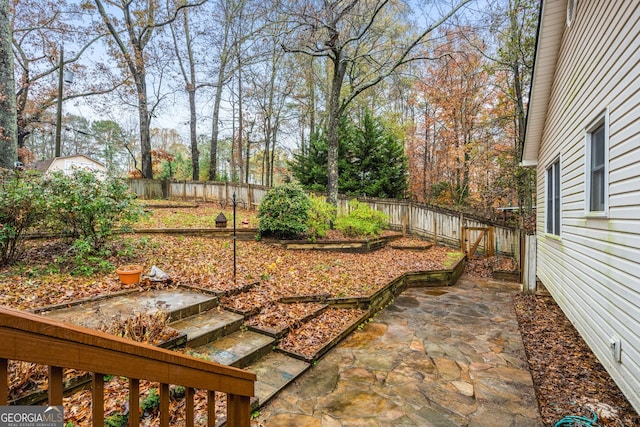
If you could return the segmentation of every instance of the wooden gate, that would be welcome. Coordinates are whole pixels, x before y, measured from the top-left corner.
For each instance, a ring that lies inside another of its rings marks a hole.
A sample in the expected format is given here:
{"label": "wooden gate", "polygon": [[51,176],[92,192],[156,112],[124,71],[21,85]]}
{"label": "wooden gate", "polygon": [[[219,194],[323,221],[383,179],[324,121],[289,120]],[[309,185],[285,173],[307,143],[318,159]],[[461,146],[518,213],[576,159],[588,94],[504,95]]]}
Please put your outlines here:
{"label": "wooden gate", "polygon": [[[494,240],[495,240],[494,233],[494,227],[490,227],[462,227],[461,236],[461,248],[467,258],[471,258],[475,253],[481,242],[484,238],[484,257],[490,257],[495,255]],[[480,232],[476,237],[473,232]]]}

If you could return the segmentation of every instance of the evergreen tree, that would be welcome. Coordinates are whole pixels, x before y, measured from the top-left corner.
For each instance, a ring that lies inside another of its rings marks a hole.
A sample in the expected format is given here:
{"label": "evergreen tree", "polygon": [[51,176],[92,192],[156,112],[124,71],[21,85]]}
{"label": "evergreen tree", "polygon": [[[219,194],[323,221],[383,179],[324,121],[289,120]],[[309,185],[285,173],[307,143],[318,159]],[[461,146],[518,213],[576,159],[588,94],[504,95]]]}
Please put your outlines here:
{"label": "evergreen tree", "polygon": [[327,140],[325,134],[321,130],[317,130],[310,135],[309,147],[305,152],[294,154],[294,160],[289,163],[289,168],[297,180],[304,189],[316,192],[322,192],[326,191],[327,179]]}
{"label": "evergreen tree", "polygon": [[[370,111],[366,111],[361,123],[357,124],[347,116],[343,116],[340,122],[339,168],[340,172],[339,185],[339,192],[350,196],[364,196],[390,198],[402,198],[407,187],[407,160],[402,142],[386,128],[381,120],[374,117]],[[325,191],[327,183],[327,139],[324,133],[316,132],[311,138],[308,152],[294,156],[294,161],[289,164],[295,177],[305,189],[320,192]]]}
{"label": "evergreen tree", "polygon": [[340,192],[353,196],[367,196],[387,198],[402,198],[407,187],[407,161],[402,143],[383,123],[379,118],[374,117],[370,110],[366,110],[360,126],[354,126],[351,122],[342,129],[341,140],[346,145],[345,156],[341,156],[341,167],[339,185]]}

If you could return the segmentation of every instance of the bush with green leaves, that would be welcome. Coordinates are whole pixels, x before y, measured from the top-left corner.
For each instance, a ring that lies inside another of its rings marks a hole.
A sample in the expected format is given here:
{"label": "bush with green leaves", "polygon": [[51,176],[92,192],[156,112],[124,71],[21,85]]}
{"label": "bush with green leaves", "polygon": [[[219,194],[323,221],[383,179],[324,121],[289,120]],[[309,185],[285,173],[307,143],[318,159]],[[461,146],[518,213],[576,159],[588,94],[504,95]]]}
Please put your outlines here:
{"label": "bush with green leaves", "polygon": [[346,215],[339,215],[336,221],[336,228],[349,237],[365,237],[378,236],[388,224],[389,216],[370,207],[368,204],[353,200],[349,202],[350,212]]}
{"label": "bush with green leaves", "polygon": [[116,226],[126,229],[143,215],[142,207],[134,202],[135,196],[124,181],[120,179],[109,177],[102,179],[93,172],[85,170],[76,170],[67,175],[57,171],[45,180],[45,197],[53,225],[60,231],[69,233],[73,238],[81,240],[89,244],[94,251],[98,252],[112,235]]}
{"label": "bush with green leaves", "polygon": [[289,183],[274,187],[267,193],[261,202],[258,215],[259,223],[259,230],[262,236],[272,236],[278,238],[296,238],[304,234],[308,229],[307,224],[308,216],[311,205],[310,199],[301,187],[296,184]]}
{"label": "bush with green leaves", "polygon": [[128,424],[128,415],[124,415],[120,413],[116,413],[104,418],[104,427],[126,427]]}
{"label": "bush with green leaves", "polygon": [[311,195],[310,197],[311,207],[308,215],[307,224],[307,235],[310,240],[314,241],[318,238],[322,238],[326,236],[326,232],[331,228],[336,219],[336,207],[327,202],[325,198],[319,196]]}
{"label": "bush with green leaves", "polygon": [[29,231],[35,226],[43,215],[44,205],[42,197],[42,178],[37,172],[3,171],[0,175],[0,265],[10,264],[18,259],[22,253],[25,235]]}
{"label": "bush with green leaves", "polygon": [[155,411],[159,408],[160,402],[160,397],[156,388],[151,388],[148,393],[146,397],[142,400],[141,405],[141,409],[146,413],[151,413]]}

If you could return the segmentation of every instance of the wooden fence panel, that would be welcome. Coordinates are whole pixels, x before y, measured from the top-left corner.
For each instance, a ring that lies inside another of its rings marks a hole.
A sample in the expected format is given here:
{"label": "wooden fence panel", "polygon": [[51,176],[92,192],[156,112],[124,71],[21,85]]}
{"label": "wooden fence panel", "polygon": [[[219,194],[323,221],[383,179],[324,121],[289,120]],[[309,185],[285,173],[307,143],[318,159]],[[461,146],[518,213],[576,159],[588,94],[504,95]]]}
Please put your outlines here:
{"label": "wooden fence panel", "polygon": [[[391,229],[401,230],[404,225],[407,231],[414,235],[453,247],[461,248],[461,227],[479,228],[493,226],[495,231],[491,244],[496,254],[510,256],[520,260],[520,229],[473,218],[435,207],[413,203],[408,200],[386,199],[365,197],[356,199],[368,204],[373,208],[381,211],[389,216]],[[148,198],[147,195],[154,195],[163,194],[162,183],[164,181],[166,198],[206,202],[230,201],[235,191],[237,200],[242,201],[247,208],[257,208],[270,188],[264,186],[224,182],[215,182],[140,180],[129,180],[130,187],[141,198]],[[338,200],[338,214],[348,213],[351,198],[340,196]],[[484,239],[476,249],[482,254],[490,248],[484,248]]]}

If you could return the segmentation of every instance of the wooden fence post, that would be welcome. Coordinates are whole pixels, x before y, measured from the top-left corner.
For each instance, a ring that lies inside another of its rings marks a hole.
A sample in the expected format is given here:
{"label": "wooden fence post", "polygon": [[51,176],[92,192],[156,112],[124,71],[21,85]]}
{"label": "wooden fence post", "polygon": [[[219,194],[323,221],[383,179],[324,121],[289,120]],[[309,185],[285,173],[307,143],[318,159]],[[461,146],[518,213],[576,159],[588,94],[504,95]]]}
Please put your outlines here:
{"label": "wooden fence post", "polygon": [[434,245],[438,246],[437,245],[437,216],[434,212],[433,220],[434,240]]}
{"label": "wooden fence post", "polygon": [[485,247],[485,252],[489,257],[494,256],[495,256],[495,230],[494,226],[490,226],[489,228],[488,226],[488,247]]}
{"label": "wooden fence post", "polygon": [[460,247],[466,258],[467,253],[466,242],[466,231],[465,227],[461,226],[461,245]]}

